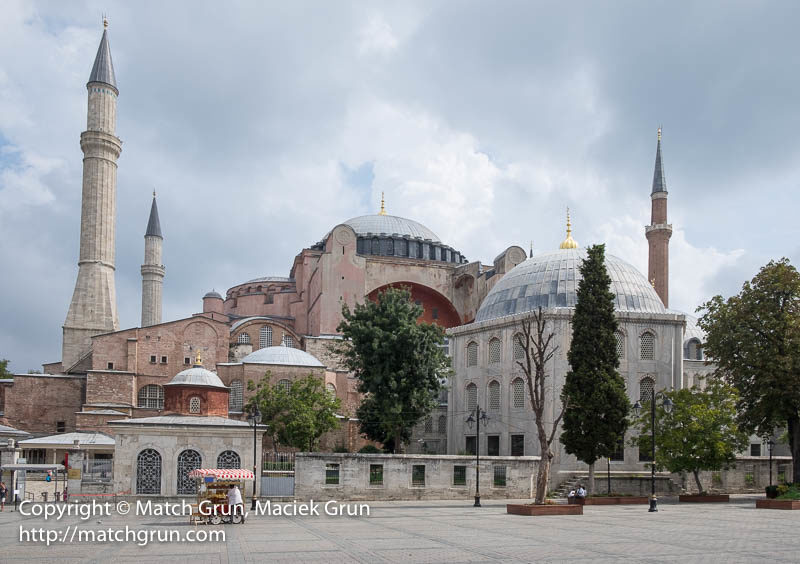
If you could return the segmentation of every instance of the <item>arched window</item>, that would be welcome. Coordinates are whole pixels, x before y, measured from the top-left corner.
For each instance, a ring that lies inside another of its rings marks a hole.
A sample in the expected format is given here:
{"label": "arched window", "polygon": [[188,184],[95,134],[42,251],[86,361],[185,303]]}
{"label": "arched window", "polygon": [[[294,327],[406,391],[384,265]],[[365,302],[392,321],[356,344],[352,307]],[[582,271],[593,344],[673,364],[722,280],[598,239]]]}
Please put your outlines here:
{"label": "arched window", "polygon": [[651,401],[653,396],[655,383],[653,378],[648,376],[641,379],[639,384],[640,392],[640,403],[644,404]]}
{"label": "arched window", "polygon": [[290,380],[286,379],[282,379],[278,381],[278,386],[283,390],[288,392],[291,386]]}
{"label": "arched window", "polygon": [[500,407],[500,389],[501,387],[499,381],[493,380],[495,381],[490,382],[488,388],[488,396],[489,410],[494,411],[499,411]]}
{"label": "arched window", "polygon": [[392,239],[388,239],[386,245],[387,255],[391,256],[394,255],[394,242]]}
{"label": "arched window", "polygon": [[241,469],[241,460],[239,455],[234,451],[230,450],[226,450],[218,455],[217,460],[217,468],[222,469]]}
{"label": "arched window", "polygon": [[237,339],[237,343],[240,344],[250,344],[251,342],[249,334],[245,332],[241,332],[243,333],[240,333]]}
{"label": "arched window", "polygon": [[473,383],[469,383],[466,388],[466,411],[471,412],[475,410],[477,405],[477,386]]}
{"label": "arched window", "polygon": [[687,359],[694,360],[703,360],[703,356],[702,349],[699,339],[691,339],[688,344],[688,352]]}
{"label": "arched window", "polygon": [[371,254],[376,255],[380,255],[380,242],[378,238],[377,237],[372,239],[372,247]]}
{"label": "arched window", "polygon": [[148,384],[139,389],[137,403],[137,407],[142,408],[162,410],[164,403],[164,396],[163,389],[161,386],[153,384]]}
{"label": "arched window", "polygon": [[242,412],[243,408],[243,384],[241,380],[236,379],[231,381],[230,385],[229,402],[229,412]]}
{"label": "arched window", "polygon": [[272,327],[268,326],[264,326],[260,328],[259,337],[259,348],[263,348],[272,346]]}
{"label": "arched window", "polygon": [[425,421],[424,428],[424,432],[427,433],[432,433],[433,431],[433,418],[430,416],[428,416]]}
{"label": "arched window", "polygon": [[523,344],[524,342],[524,336],[520,333],[516,333],[513,338],[513,354],[514,360],[523,360],[525,357],[525,353]]}
{"label": "arched window", "polygon": [[475,342],[470,342],[467,346],[467,356],[466,363],[468,367],[477,366],[478,348],[478,344]]}
{"label": "arched window", "polygon": [[194,478],[189,478],[188,474],[195,469],[201,468],[202,462],[201,454],[194,450],[188,449],[181,452],[178,457],[177,472],[177,494],[196,494],[196,482]]}
{"label": "arched window", "polygon": [[282,342],[282,346],[294,348],[294,343],[293,338],[291,335],[285,334],[283,337]]}
{"label": "arched window", "polygon": [[501,343],[500,339],[494,338],[489,341],[489,364],[497,364],[501,362]]}
{"label": "arched window", "polygon": [[615,332],[616,346],[616,352],[619,359],[625,359],[625,336],[621,331]]}
{"label": "arched window", "polygon": [[398,255],[401,256],[407,256],[408,252],[407,247],[408,243],[405,239],[401,239],[399,240],[398,241]]}
{"label": "arched window", "polygon": [[200,414],[201,410],[201,401],[199,396],[192,396],[189,400],[189,413],[196,414]]}
{"label": "arched window", "polygon": [[524,383],[523,379],[518,377],[512,383],[512,400],[514,409],[519,409],[524,407],[525,394],[525,390]]}
{"label": "arched window", "polygon": [[655,335],[648,331],[640,335],[640,360],[655,360]]}
{"label": "arched window", "polygon": [[155,449],[145,449],[140,452],[137,457],[136,476],[136,494],[154,494],[159,495],[161,492],[161,456]]}
{"label": "arched window", "polygon": [[326,389],[328,393],[329,393],[331,397],[336,397],[336,388],[334,384],[329,382],[326,385]]}
{"label": "arched window", "polygon": [[439,434],[446,434],[447,430],[447,419],[446,415],[440,415],[438,419],[438,430]]}

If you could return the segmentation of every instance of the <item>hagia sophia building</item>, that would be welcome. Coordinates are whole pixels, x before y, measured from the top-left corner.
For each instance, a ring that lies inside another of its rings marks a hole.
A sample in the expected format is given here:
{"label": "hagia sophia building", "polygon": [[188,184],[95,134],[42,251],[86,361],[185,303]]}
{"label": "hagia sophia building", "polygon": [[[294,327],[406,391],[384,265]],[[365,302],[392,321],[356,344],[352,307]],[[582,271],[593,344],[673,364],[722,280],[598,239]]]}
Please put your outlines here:
{"label": "hagia sophia building", "polygon": [[[436,412],[421,424],[409,449],[454,454],[473,451],[477,439],[464,420],[479,405],[491,416],[480,438],[482,454],[533,455],[538,451],[527,393],[515,361],[520,353],[513,339],[525,314],[541,306],[552,321],[559,349],[551,368],[556,392],[564,381],[581,259],[585,254],[573,237],[568,217],[566,236],[559,249],[534,255],[513,244],[500,252],[490,265],[471,260],[415,220],[389,215],[382,200],[377,214],[351,218],[331,228],[320,241],[298,251],[285,276],[267,276],[235,284],[222,295],[212,291],[202,297],[202,311],[181,319],[162,320],[162,287],[169,267],[162,264],[163,235],[155,193],[144,235],[141,327],[119,328],[115,280],[116,174],[122,144],[116,133],[117,86],[106,29],[89,77],[87,127],[79,140],[84,155],[78,275],[64,324],[61,361],[44,364],[44,374],[20,374],[0,383],[0,423],[40,438],[64,433],[100,432],[112,439],[135,425],[176,425],[176,418],[215,418],[221,426],[240,427],[247,417],[248,381],[260,382],[268,372],[272,384],[288,385],[293,379],[315,374],[342,403],[342,425],[323,439],[322,448],[343,447],[353,452],[365,444],[352,417],[359,400],[355,380],[328,351],[341,318],[342,303],[352,307],[391,286],[409,287],[413,300],[424,308],[422,320],[446,327],[453,372]],[[607,248],[606,260],[620,326],[617,338],[621,367],[633,403],[658,389],[687,387],[711,368],[703,362],[702,335],[690,315],[668,309],[670,224],[667,215],[667,194],[659,129],[651,194],[653,219],[645,229],[650,251],[647,277]],[[635,447],[622,447],[615,460],[629,469],[644,469]],[[574,459],[558,452],[556,462],[563,468],[580,467]],[[557,392],[550,413],[557,409]]]}

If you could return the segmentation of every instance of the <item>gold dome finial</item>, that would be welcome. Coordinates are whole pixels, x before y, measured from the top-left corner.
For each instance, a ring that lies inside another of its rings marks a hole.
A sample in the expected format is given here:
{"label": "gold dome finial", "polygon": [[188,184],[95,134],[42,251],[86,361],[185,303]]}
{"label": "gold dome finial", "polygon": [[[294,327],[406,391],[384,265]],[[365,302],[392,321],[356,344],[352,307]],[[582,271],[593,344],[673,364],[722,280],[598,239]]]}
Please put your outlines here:
{"label": "gold dome finial", "polygon": [[379,215],[387,215],[385,210],[384,193],[382,190],[381,201],[381,207],[379,213]]}
{"label": "gold dome finial", "polygon": [[661,141],[662,133],[662,129],[660,126],[657,131],[657,137],[658,141]]}
{"label": "gold dome finial", "polygon": [[108,21],[107,17],[104,14],[103,16],[103,25],[104,29],[107,29],[109,24]]}
{"label": "gold dome finial", "polygon": [[572,238],[571,231],[571,225],[570,221],[569,208],[567,207],[566,239],[560,244],[560,249],[578,249],[578,243]]}
{"label": "gold dome finial", "polygon": [[202,363],[201,352],[199,351],[198,350],[195,356],[195,361],[194,365],[197,366],[202,366]]}

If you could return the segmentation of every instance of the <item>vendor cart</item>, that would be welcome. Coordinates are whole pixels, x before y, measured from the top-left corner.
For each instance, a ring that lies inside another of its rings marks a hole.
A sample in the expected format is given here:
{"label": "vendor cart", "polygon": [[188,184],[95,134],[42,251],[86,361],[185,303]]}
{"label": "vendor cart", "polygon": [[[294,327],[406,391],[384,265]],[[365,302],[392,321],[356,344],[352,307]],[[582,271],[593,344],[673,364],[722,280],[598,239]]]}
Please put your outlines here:
{"label": "vendor cart", "polygon": [[254,480],[254,475],[252,471],[245,469],[218,469],[196,469],[189,472],[189,477],[198,480],[198,491],[197,504],[192,505],[192,514],[189,522],[196,524],[200,523],[209,524],[231,523],[238,524],[244,522],[244,504],[234,507],[229,506],[227,495],[231,485],[237,485],[243,492],[245,482]]}

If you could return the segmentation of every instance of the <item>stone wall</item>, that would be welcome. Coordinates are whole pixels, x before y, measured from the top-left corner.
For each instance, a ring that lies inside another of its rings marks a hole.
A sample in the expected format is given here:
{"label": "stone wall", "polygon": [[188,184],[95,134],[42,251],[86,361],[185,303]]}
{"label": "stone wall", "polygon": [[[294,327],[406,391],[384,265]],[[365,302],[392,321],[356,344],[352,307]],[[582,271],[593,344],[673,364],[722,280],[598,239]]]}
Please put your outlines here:
{"label": "stone wall", "polygon": [[[770,483],[769,466],[769,457],[755,457],[746,456],[737,458],[735,467],[717,472],[700,472],[701,485],[708,491],[714,492],[735,493],[764,492],[764,488]],[[791,482],[792,472],[792,459],[788,456],[773,456],[772,465],[772,484],[783,483],[779,480],[781,472],[787,481]],[[674,480],[682,484],[683,488],[690,493],[697,493],[696,483],[692,474],[685,476],[677,476]]]}
{"label": "stone wall", "polygon": [[[446,455],[394,455],[372,454],[297,453],[295,461],[295,499],[380,500],[459,499],[471,499],[475,494],[475,461],[473,457]],[[480,473],[480,489],[482,498],[530,498],[540,457],[493,457],[481,460]],[[375,465],[382,466],[382,484],[375,484],[370,481],[371,467]],[[424,485],[415,485],[412,480],[415,465],[424,467]],[[506,467],[505,486],[495,485],[495,468]],[[464,467],[465,476],[464,485],[456,483],[454,474],[456,466]],[[338,465],[338,483],[330,483],[334,472],[326,470],[336,468],[328,465]]]}

